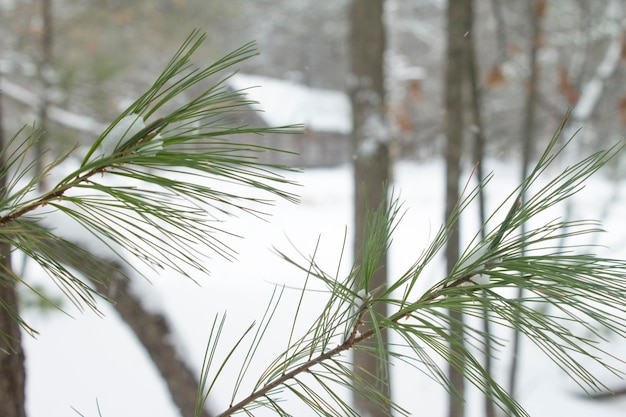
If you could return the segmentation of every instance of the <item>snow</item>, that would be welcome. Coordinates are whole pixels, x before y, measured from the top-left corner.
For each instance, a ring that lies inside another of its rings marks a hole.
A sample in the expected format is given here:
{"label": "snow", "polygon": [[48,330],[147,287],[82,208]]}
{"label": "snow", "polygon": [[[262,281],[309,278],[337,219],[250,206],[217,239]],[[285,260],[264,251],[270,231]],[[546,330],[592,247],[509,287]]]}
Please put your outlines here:
{"label": "snow", "polygon": [[467,258],[461,260],[459,267],[460,270],[468,268],[473,266],[476,267],[466,272],[465,275],[469,275],[473,274],[470,278],[471,282],[467,282],[460,284],[463,286],[468,286],[473,284],[480,285],[485,285],[489,284],[490,280],[489,275],[483,274],[476,274],[475,271],[480,269],[484,269],[484,264],[475,265],[477,261],[483,257],[488,251],[489,245],[484,243],[476,249],[472,250]]}
{"label": "snow", "polygon": [[[53,105],[49,107],[49,118],[53,121],[63,126],[85,133],[92,134],[95,132],[100,132],[105,130],[107,126],[90,117],[69,111]],[[39,100],[38,96],[29,90],[2,77],[0,80],[0,90],[9,97],[21,103],[35,108]]]}
{"label": "snow", "polygon": [[589,119],[600,98],[606,82],[616,70],[621,61],[623,45],[622,36],[615,36],[607,50],[603,59],[596,69],[594,76],[586,83],[582,91],[580,98],[572,111],[572,116],[577,120],[585,120]]}
{"label": "snow", "polygon": [[344,93],[337,91],[312,88],[290,81],[260,76],[237,73],[227,80],[229,84],[234,90],[244,90],[249,99],[262,104],[253,104],[254,109],[261,110],[260,115],[269,126],[282,126],[298,124],[306,124],[308,128],[314,131],[348,134],[352,131],[351,107],[348,97]]}
{"label": "snow", "polygon": [[390,136],[389,130],[380,114],[375,113],[368,115],[363,126],[363,138],[359,145],[358,152],[359,156],[362,156],[368,158],[375,156],[381,145],[390,141],[391,134]]}
{"label": "snow", "polygon": [[[112,307],[101,303],[101,309],[106,317],[100,318],[90,312],[83,314],[75,312],[73,318],[54,312],[42,313],[31,312],[28,317],[41,333],[35,338],[24,336],[24,345],[27,357],[27,415],[32,416],[79,416],[73,409],[86,416],[98,417],[97,404],[101,407],[102,416],[177,416],[177,410],[169,399],[169,392],[143,349],[138,349],[136,337],[127,327],[121,324]],[[31,268],[27,271],[35,276],[39,273]]]}
{"label": "snow", "polygon": [[[334,169],[309,170],[293,176],[302,185],[300,206],[278,200],[267,223],[249,215],[225,222],[225,228],[246,236],[236,243],[239,261],[230,263],[218,258],[210,262],[211,276],[194,276],[200,285],[173,273],[150,277],[151,287],[144,281],[133,289],[166,315],[175,328],[173,337],[183,359],[199,372],[212,321],[216,314],[228,311],[221,352],[225,352],[253,320],[260,320],[277,283],[286,285],[273,325],[267,330],[273,335],[257,350],[251,370],[251,380],[285,347],[305,274],[280,260],[272,251],[273,246],[297,257],[293,246],[305,254],[316,253],[316,260],[327,270],[345,273],[351,256],[348,242],[344,262],[339,266],[343,241],[351,242],[351,169],[346,166]],[[154,367],[136,340],[111,307],[101,302],[104,319],[89,311],[80,313],[70,305],[64,306],[72,318],[52,310],[46,313],[30,309],[25,312],[26,319],[41,333],[37,339],[24,335],[28,371],[27,388],[28,413],[30,417],[77,415],[73,408],[85,416],[98,416],[98,404],[103,417],[145,416],[180,417]],[[439,228],[442,214],[443,167],[439,159],[417,163],[400,163],[395,168],[395,191],[408,210],[395,234],[390,254],[390,275],[397,276],[413,263]],[[521,403],[534,417],[623,416],[626,399],[622,398],[594,402],[580,397],[581,390],[567,380],[563,373],[534,347],[525,342],[522,347],[522,367],[519,382]],[[614,198],[625,185],[593,177],[590,185],[576,196],[575,216],[598,217],[597,209],[611,202],[613,208],[603,220],[611,232],[600,241],[613,248],[612,256],[626,256],[623,243],[626,235],[622,225],[623,198],[615,203]],[[394,398],[415,415],[445,416],[446,392],[427,376],[397,362],[392,369]],[[487,201],[492,207],[515,187],[516,164],[494,162],[495,177],[489,189],[496,191]],[[326,295],[322,292],[306,293],[295,332],[305,332]],[[209,401],[214,412],[228,405],[237,367],[227,370]],[[469,390],[468,417],[482,416],[482,400],[476,390]],[[38,269],[29,264],[25,275],[31,280],[45,284],[48,291],[56,291]],[[508,368],[506,351],[501,351],[494,365],[499,375],[505,375]],[[473,221],[465,221],[463,241],[469,244],[477,230]],[[420,284],[424,289],[437,281],[439,266],[434,266]],[[611,351],[624,353],[625,341],[611,340],[607,347]],[[294,415],[309,415],[296,406]],[[241,392],[246,394],[250,384],[248,380]],[[312,289],[321,290],[321,286],[312,285]]]}
{"label": "snow", "polygon": [[14,9],[15,7],[16,0],[1,0],[0,3],[0,9],[4,11],[10,11]]}
{"label": "snow", "polygon": [[427,73],[426,69],[422,67],[412,66],[404,66],[397,71],[399,75],[398,74],[398,79],[403,80],[425,80]]}
{"label": "snow", "polygon": [[99,157],[106,157],[112,155],[116,149],[145,128],[145,124],[142,117],[136,114],[129,114],[118,121],[101,141],[99,147],[94,154],[96,158]]}

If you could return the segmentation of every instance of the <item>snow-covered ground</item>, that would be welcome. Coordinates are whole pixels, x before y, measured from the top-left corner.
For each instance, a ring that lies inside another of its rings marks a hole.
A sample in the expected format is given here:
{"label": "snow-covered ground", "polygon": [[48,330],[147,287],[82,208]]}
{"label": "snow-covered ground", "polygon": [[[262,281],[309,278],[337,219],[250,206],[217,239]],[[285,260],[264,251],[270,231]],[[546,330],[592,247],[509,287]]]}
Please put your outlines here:
{"label": "snow-covered ground", "polygon": [[[216,314],[227,311],[227,324],[223,339],[224,347],[233,342],[252,321],[260,319],[277,283],[287,285],[271,336],[256,354],[254,369],[263,369],[287,343],[286,337],[299,293],[296,289],[302,285],[305,275],[283,262],[272,252],[272,246],[294,254],[292,244],[302,252],[312,254],[320,237],[316,258],[330,270],[336,270],[346,230],[350,241],[352,185],[350,167],[309,171],[293,176],[303,187],[297,191],[303,198],[299,206],[278,200],[266,222],[250,216],[231,219],[226,225],[246,238],[234,241],[239,260],[233,264],[217,258],[210,262],[211,276],[196,278],[200,285],[173,274],[151,277],[152,284],[139,280],[134,287],[149,306],[165,311],[175,329],[175,341],[185,359],[199,371],[211,324]],[[30,309],[24,313],[28,322],[41,333],[37,338],[25,337],[28,373],[27,392],[29,417],[60,416],[98,416],[98,404],[103,417],[146,416],[179,417],[159,376],[142,348],[111,307],[101,303],[104,319],[89,311],[81,313],[66,305],[72,316]],[[410,266],[439,228],[442,218],[443,166],[439,160],[400,164],[395,169],[395,188],[407,211],[395,235],[390,256],[391,278]],[[626,409],[626,398],[592,401],[582,398],[580,390],[554,365],[529,344],[524,344],[519,387],[519,400],[534,417],[623,416]],[[602,236],[600,242],[607,245],[605,256],[624,257],[626,234],[623,224],[624,188],[597,177],[575,198],[574,215],[602,219],[609,233]],[[415,416],[445,416],[445,391],[416,370],[398,365],[392,369],[394,398]],[[491,163],[495,176],[489,189],[489,204],[495,204],[514,189],[518,170],[507,163]],[[232,374],[227,374],[210,399],[215,411],[221,410],[230,400]],[[323,294],[310,293],[300,327],[305,328],[320,305]],[[468,409],[470,417],[482,415],[482,401],[472,392]],[[29,265],[26,272],[29,279],[46,281],[41,272]],[[500,352],[499,373],[506,373],[508,355]],[[467,220],[465,240],[475,233],[475,224]],[[610,347],[614,353],[620,345],[626,353],[626,342],[615,340]],[[344,264],[350,260],[349,250]]]}

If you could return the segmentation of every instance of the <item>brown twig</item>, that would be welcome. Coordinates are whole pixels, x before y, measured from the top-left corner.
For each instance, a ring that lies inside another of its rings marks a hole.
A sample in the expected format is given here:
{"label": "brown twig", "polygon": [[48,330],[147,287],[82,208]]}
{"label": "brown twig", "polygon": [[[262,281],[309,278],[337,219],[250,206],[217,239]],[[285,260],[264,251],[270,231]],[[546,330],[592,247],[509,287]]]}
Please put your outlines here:
{"label": "brown twig", "polygon": [[0,227],[23,216],[41,206],[43,206],[56,199],[60,199],[64,195],[66,191],[79,184],[87,180],[92,176],[98,173],[103,172],[110,167],[106,167],[94,168],[82,176],[78,175],[74,181],[45,193],[40,197],[32,202],[15,211],[11,212],[4,216],[0,217]]}
{"label": "brown twig", "polygon": [[[74,180],[64,185],[45,193],[39,198],[17,210],[0,217],[0,227],[23,216],[41,206],[43,206],[52,201],[63,197],[66,191],[82,183],[87,181],[96,174],[103,173],[109,169],[123,163],[122,161],[112,164],[91,169],[82,175],[78,174]],[[125,145],[122,149],[114,153],[112,157],[121,156],[128,156],[131,152],[133,148],[154,138],[160,132],[154,129],[163,128],[162,124],[163,118],[159,118],[145,129],[145,133],[136,141],[129,145]]]}
{"label": "brown twig", "polygon": [[[370,302],[368,297],[365,297],[363,306],[349,336],[340,344],[334,348],[320,354],[288,372],[284,373],[279,377],[230,407],[215,417],[227,417],[245,408],[245,406],[260,398],[264,397],[274,389],[284,384],[301,374],[307,372],[314,366],[351,349],[355,346],[367,340],[388,327],[385,325],[379,325],[360,332],[359,329],[363,323],[363,319],[366,313],[371,310],[373,303]],[[450,284],[439,289],[431,293],[427,296],[413,303],[388,317],[388,321],[396,323],[401,319],[405,317],[415,310],[415,305],[429,302],[442,296],[442,290],[460,286],[464,282],[468,281],[474,274],[470,274],[454,281]]]}

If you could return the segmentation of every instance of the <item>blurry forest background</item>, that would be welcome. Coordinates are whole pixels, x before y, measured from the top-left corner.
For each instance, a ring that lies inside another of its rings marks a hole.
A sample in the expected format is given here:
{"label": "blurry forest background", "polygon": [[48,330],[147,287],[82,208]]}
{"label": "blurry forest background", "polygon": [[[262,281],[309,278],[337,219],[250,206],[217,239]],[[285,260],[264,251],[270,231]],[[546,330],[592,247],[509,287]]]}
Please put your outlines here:
{"label": "blurry forest background", "polygon": [[[349,131],[350,115],[344,111],[350,86],[348,38],[350,28],[348,0],[321,1],[305,0],[161,0],[141,1],[113,0],[0,0],[0,88],[2,92],[3,128],[9,136],[25,124],[43,128],[47,134],[41,149],[66,150],[78,143],[90,144],[151,82],[194,27],[208,32],[208,41],[195,57],[204,66],[251,40],[257,40],[260,56],[242,63],[241,72],[231,79],[233,89],[258,85],[272,96],[272,102],[260,99],[262,112],[252,115],[254,123],[274,124],[277,114],[293,114],[281,124],[308,123],[305,135],[260,138],[263,145],[300,153],[278,162],[294,166],[325,167],[351,163],[353,158]],[[467,93],[462,104],[471,121],[473,110],[480,112],[480,125],[466,123],[463,162],[472,167],[475,135],[483,137],[486,157],[506,160],[527,158],[540,139],[544,144],[560,124],[568,109],[572,109],[565,140],[581,128],[573,151],[588,151],[614,144],[626,131],[626,5],[623,0],[475,0],[473,39],[481,108],[474,110]],[[385,5],[386,37],[386,112],[393,131],[392,158],[410,160],[442,157],[445,145],[444,73],[446,66],[446,0],[386,0]],[[331,114],[339,118],[327,123],[318,121]]]}
{"label": "blurry forest background", "polygon": [[[109,123],[148,84],[193,27],[208,31],[208,43],[196,58],[208,63],[250,40],[257,40],[261,56],[243,64],[243,73],[269,77],[312,88],[341,92],[346,89],[348,16],[348,1],[316,2],[309,0],[238,0],[220,1],[182,0],[129,1],[115,0],[50,1],[50,33],[46,35],[45,1],[2,0],[0,28],[1,60],[7,132],[38,119],[44,90],[47,104],[91,119],[73,119],[48,110],[47,138],[57,146],[93,140],[98,131],[88,122]],[[474,39],[483,99],[483,122],[488,154],[499,158],[519,153],[524,121],[524,98],[532,87],[536,93],[536,137],[547,137],[553,132],[569,107],[579,105],[573,116],[575,127],[584,127],[582,143],[596,149],[622,136],[626,125],[626,100],[624,30],[625,6],[622,0],[540,0],[530,12],[527,1],[476,0]],[[442,0],[387,0],[386,5],[388,48],[386,55],[388,100],[388,113],[395,129],[395,157],[416,158],[439,155],[442,147],[442,108],[446,2]],[[537,84],[529,86],[531,51],[536,51]],[[321,159],[302,164],[332,165],[343,161]],[[347,140],[344,132],[336,132],[335,140]],[[312,142],[306,135],[298,140]],[[306,148],[297,149],[306,156]]]}

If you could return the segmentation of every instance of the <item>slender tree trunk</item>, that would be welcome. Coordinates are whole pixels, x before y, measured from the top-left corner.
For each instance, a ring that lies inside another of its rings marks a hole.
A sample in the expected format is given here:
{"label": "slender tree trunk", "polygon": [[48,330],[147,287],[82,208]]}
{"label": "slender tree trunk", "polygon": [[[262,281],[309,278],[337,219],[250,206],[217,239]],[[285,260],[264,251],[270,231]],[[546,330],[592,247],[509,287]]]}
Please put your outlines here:
{"label": "slender tree trunk", "polygon": [[498,60],[501,65],[507,58],[508,54],[507,47],[508,49],[508,42],[507,38],[506,25],[502,8],[501,0],[491,0],[491,6],[493,13],[495,21],[495,33],[497,45],[498,53]]}
{"label": "slender tree trunk", "polygon": [[[528,175],[528,169],[533,152],[534,143],[536,104],[536,100],[538,84],[538,66],[537,57],[540,39],[540,22],[541,16],[537,16],[536,6],[537,2],[534,0],[527,0],[529,20],[531,24],[531,40],[529,54],[529,61],[530,73],[527,82],[527,92],[522,121],[522,148],[521,175],[522,182]],[[516,330],[513,335],[511,354],[511,365],[509,373],[508,392],[515,399],[517,388],[516,383],[518,370],[518,366],[520,359],[520,333]],[[518,298],[523,298],[523,288],[519,287],[517,293]],[[524,234],[526,225],[523,222],[521,233]]]}
{"label": "slender tree trunk", "polygon": [[[447,43],[445,81],[445,123],[444,130],[447,140],[445,149],[446,171],[445,185],[446,189],[445,214],[446,221],[450,216],[458,202],[460,196],[459,181],[461,174],[461,159],[463,144],[464,126],[463,78],[470,74],[467,67],[469,61],[466,56],[468,51],[467,44],[472,34],[472,0],[449,0],[446,16],[447,22]],[[449,378],[456,395],[449,395],[448,417],[464,417],[464,411],[463,399],[465,391],[464,380],[462,370],[449,365],[448,372]],[[446,246],[446,268],[450,272],[458,260],[460,246],[459,237],[458,223],[452,231]],[[459,343],[463,344],[463,318],[461,312],[451,311],[451,325],[450,332],[459,339]],[[457,350],[454,354],[461,355]]]}
{"label": "slender tree trunk", "polygon": [[[470,36],[467,46],[467,67],[469,71],[468,79],[471,101],[471,117],[473,128],[471,129],[474,137],[473,158],[476,165],[476,175],[478,183],[482,183],[484,179],[484,154],[486,143],[485,131],[482,116],[482,93],[479,83],[479,73],[474,44],[473,37]],[[491,358],[492,352],[491,339],[491,328],[489,318],[489,311],[484,308],[483,313],[484,349],[484,367],[487,374],[492,375],[492,363]],[[479,221],[482,226],[487,222],[486,212],[487,212],[484,189],[477,195],[479,206]],[[485,411],[485,417],[495,417],[496,413],[494,402],[488,394],[484,399]],[[481,228],[481,239],[485,240],[486,234],[486,228]],[[473,15],[471,19],[473,26]],[[491,393],[491,389],[487,392]]]}
{"label": "slender tree trunk", "polygon": [[[11,268],[10,247],[7,243],[0,242],[0,263],[2,268],[0,272],[0,301],[4,304],[0,310],[0,332],[5,333],[0,339],[0,416],[5,417],[25,417],[25,361],[24,352],[22,348],[20,327],[15,318],[11,316],[10,311],[18,312],[18,302],[15,281],[10,275]],[[0,150],[3,150],[6,145],[3,128],[2,95],[0,91]],[[6,177],[0,176],[0,194],[5,194]],[[0,172],[4,172],[5,160],[0,156]]]}
{"label": "slender tree trunk", "polygon": [[[389,132],[385,118],[385,102],[383,58],[385,47],[385,32],[383,18],[383,0],[352,0],[350,12],[351,29],[350,36],[350,73],[348,83],[353,112],[354,200],[354,246],[355,262],[359,263],[363,246],[363,233],[367,213],[376,209],[382,204],[386,204],[387,196],[386,188],[390,179]],[[389,369],[387,362],[383,364],[377,363],[376,357],[363,350],[356,350],[353,358],[355,370],[357,374],[378,388],[385,397],[390,398]],[[354,400],[357,410],[364,416],[373,417],[390,415],[390,407],[383,411],[367,399],[355,395]],[[384,254],[381,268],[377,271],[370,288],[374,289],[386,286],[386,254]],[[377,310],[382,315],[387,315],[386,306],[378,303]],[[383,337],[386,343],[387,333],[383,331]]]}
{"label": "slender tree trunk", "polygon": [[[25,417],[25,358],[21,343],[21,334],[19,324],[5,309],[7,307],[16,312],[18,305],[15,281],[3,271],[0,275],[0,300],[7,306],[0,310],[0,329],[10,340],[3,339],[0,345],[0,407],[2,417]],[[3,268],[10,268],[10,247],[5,243],[0,243],[0,253]]]}
{"label": "slender tree trunk", "polygon": [[[38,124],[39,128],[43,133],[34,145],[36,169],[35,174],[37,175],[43,172],[45,164],[44,156],[45,152],[45,139],[48,128],[48,111],[49,103],[50,75],[52,60],[53,30],[52,0],[41,0],[41,6],[42,27],[41,38],[41,54],[38,67],[38,72],[40,87],[40,93],[38,109]],[[46,188],[45,179],[41,178],[38,185],[40,192]]]}

